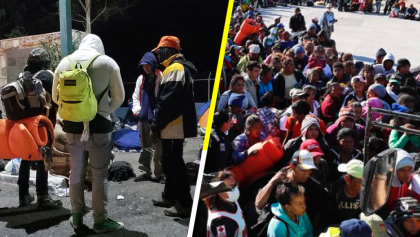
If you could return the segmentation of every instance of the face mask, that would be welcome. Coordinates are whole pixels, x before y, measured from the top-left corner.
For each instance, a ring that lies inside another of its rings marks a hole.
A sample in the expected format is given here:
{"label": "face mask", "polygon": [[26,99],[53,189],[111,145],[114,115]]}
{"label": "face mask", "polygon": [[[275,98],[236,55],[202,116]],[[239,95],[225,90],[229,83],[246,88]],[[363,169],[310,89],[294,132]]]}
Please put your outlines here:
{"label": "face mask", "polygon": [[225,199],[230,202],[235,202],[239,199],[240,193],[238,187],[236,187],[232,189],[233,190],[225,193],[228,195],[228,198]]}

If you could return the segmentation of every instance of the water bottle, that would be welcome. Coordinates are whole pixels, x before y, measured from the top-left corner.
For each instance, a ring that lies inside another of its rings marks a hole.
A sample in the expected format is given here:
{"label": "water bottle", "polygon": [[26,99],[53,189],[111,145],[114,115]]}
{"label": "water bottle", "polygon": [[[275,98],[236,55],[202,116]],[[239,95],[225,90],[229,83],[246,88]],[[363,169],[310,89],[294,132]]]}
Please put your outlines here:
{"label": "water bottle", "polygon": [[60,197],[68,197],[69,195],[69,189],[67,188],[57,188],[55,191],[55,195],[59,196]]}

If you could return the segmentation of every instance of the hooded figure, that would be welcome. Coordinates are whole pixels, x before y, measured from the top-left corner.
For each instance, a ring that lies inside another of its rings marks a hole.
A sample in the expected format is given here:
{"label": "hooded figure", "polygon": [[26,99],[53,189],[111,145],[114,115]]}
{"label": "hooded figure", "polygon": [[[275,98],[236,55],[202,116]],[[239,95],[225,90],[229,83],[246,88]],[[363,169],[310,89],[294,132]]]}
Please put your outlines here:
{"label": "hooded figure", "polygon": [[151,162],[153,159],[154,165],[153,175],[155,175],[154,179],[163,183],[164,178],[161,163],[160,164],[162,153],[162,144],[160,139],[153,139],[150,135],[150,127],[154,118],[154,111],[156,107],[156,101],[157,93],[161,80],[162,75],[161,71],[157,69],[158,64],[155,55],[148,51],[142,58],[138,65],[138,68],[141,74],[138,78],[136,83],[136,87],[132,97],[133,101],[133,106],[132,108],[133,114],[139,121],[138,128],[139,126],[139,136],[142,147],[139,158],[140,168],[144,173],[135,178],[135,181],[152,180],[152,175]]}
{"label": "hooded figure", "polygon": [[[136,83],[136,87],[133,96],[133,114],[138,117],[139,121],[144,122],[150,124],[153,122],[154,113],[153,113],[156,106],[156,98],[159,85],[161,81],[161,71],[157,69],[157,60],[153,53],[148,52],[142,58],[138,65],[139,70],[141,73]],[[143,68],[143,65],[151,65],[151,73],[147,74]]]}
{"label": "hooded figure", "polygon": [[276,42],[280,40],[278,36],[277,37],[278,28],[276,27],[274,27],[270,29],[270,35],[266,36],[263,41],[263,45],[264,49],[266,49],[273,46],[275,43]]}
{"label": "hooded figure", "polygon": [[381,73],[385,75],[386,76],[389,74],[395,73],[395,71],[391,65],[391,67],[387,69],[385,66],[385,65],[388,60],[388,64],[391,64],[392,61],[392,66],[395,62],[395,58],[393,54],[389,53],[387,53],[383,59],[382,62],[382,64],[378,64],[374,65],[374,69],[375,75],[379,73]]}
{"label": "hooded figure", "polygon": [[[403,197],[407,197],[409,194],[409,187],[412,180],[412,176],[411,174],[414,167],[414,162],[412,158],[409,153],[401,149],[397,149],[397,158],[393,175],[393,178],[391,186],[388,200],[384,207],[384,211],[388,214],[395,209],[395,205],[399,198]],[[403,169],[410,170],[411,167],[411,172],[409,173],[405,173],[404,176],[398,175],[398,171]],[[404,180],[400,180],[398,176]]]}
{"label": "hooded figure", "polygon": [[[71,56],[73,62],[80,63],[82,67],[96,55],[99,54],[92,62],[87,69],[91,82],[93,91],[98,100],[97,114],[93,120],[87,123],[88,131],[84,122],[78,122],[64,121],[63,131],[66,132],[67,147],[71,157],[70,170],[71,168],[70,181],[70,196],[72,207],[72,215],[70,219],[71,226],[76,229],[83,226],[83,216],[85,211],[84,188],[84,181],[87,165],[86,159],[83,153],[88,152],[92,171],[92,204],[94,224],[93,228],[95,232],[106,232],[123,228],[123,224],[112,220],[108,217],[108,213],[106,209],[106,204],[108,200],[107,193],[107,189],[108,167],[110,163],[112,155],[111,151],[112,147],[111,133],[113,128],[110,115],[112,113],[121,106],[125,96],[122,80],[119,67],[113,59],[105,55],[104,47],[100,38],[93,34],[88,34],[83,39],[78,49]],[[71,69],[71,63],[67,57],[62,59],[56,69],[54,76],[52,99],[57,103],[59,94],[57,88],[60,78],[60,73]]]}
{"label": "hooded figure", "polygon": [[[312,126],[316,126],[317,129],[318,127],[318,136],[315,140],[319,143],[321,150],[325,153],[330,149],[324,137],[324,135],[322,131],[322,127],[320,124],[319,119],[311,115],[307,115],[302,122],[301,129],[301,135],[298,137],[290,140],[285,144],[284,149],[284,154],[282,159],[277,163],[276,162],[276,167],[280,168],[286,165],[286,163],[290,161],[294,153],[295,152],[300,149],[301,144],[307,139],[307,133],[308,129]],[[325,126],[324,124],[324,128],[325,130]]]}
{"label": "hooded figure", "polygon": [[[93,90],[97,99],[102,93],[106,93],[98,103],[97,116],[89,124],[91,134],[92,133],[104,133],[112,132],[112,127],[110,114],[114,112],[121,105],[124,100],[125,96],[122,80],[119,67],[113,59],[105,55],[105,52],[103,44],[100,38],[93,34],[88,34],[83,39],[79,47],[71,56],[73,61],[80,62],[82,66],[91,58],[96,54],[100,54],[100,56],[94,60],[87,70],[92,82]],[[54,74],[54,81],[53,85],[52,98],[55,103],[57,103],[59,94],[58,95],[57,87],[61,72],[71,69],[70,61],[65,57],[58,65]],[[65,121],[63,131],[75,134],[81,134],[83,130],[83,124],[67,121]],[[110,92],[110,99],[109,97],[107,92]],[[104,131],[103,126],[107,126]]]}

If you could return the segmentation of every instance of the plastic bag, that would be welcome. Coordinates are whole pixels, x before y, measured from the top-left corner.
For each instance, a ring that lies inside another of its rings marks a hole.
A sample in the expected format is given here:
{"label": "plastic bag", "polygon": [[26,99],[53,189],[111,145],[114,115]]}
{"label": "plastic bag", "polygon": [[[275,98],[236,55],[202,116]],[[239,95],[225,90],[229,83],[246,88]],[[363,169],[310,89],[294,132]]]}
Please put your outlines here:
{"label": "plastic bag", "polygon": [[21,162],[21,158],[15,158],[8,162],[5,168],[5,172],[6,171],[12,174],[13,175],[17,175],[19,174],[19,170]]}

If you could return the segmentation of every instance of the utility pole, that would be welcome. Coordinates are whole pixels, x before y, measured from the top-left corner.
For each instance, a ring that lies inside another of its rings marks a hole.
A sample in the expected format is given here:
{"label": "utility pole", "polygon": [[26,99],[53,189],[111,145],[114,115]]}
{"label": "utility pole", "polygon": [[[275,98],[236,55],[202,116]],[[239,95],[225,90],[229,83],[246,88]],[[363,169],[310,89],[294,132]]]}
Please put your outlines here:
{"label": "utility pole", "polygon": [[59,0],[60,29],[61,47],[61,54],[62,58],[63,58],[72,53],[72,38],[71,11],[71,0]]}

